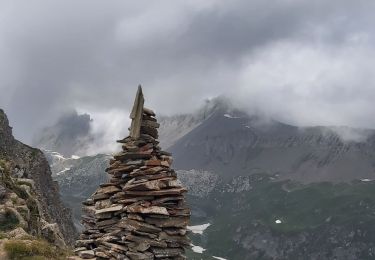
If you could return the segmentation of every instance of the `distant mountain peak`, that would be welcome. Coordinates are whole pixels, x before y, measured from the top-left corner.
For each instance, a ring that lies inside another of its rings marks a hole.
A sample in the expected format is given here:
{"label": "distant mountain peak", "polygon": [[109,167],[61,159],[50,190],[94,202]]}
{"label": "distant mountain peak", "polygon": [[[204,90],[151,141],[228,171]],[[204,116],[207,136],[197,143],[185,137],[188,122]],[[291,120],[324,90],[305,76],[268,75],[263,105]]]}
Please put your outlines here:
{"label": "distant mountain peak", "polygon": [[41,132],[37,134],[34,138],[33,144],[38,147],[44,150],[51,150],[56,151],[68,157],[78,153],[79,155],[83,154],[89,143],[93,138],[90,131],[91,129],[91,124],[93,120],[89,114],[78,114],[75,110],[60,117],[54,125],[44,128]]}
{"label": "distant mountain peak", "polygon": [[257,116],[251,116],[246,112],[235,105],[233,101],[229,98],[225,96],[220,96],[210,99],[206,99],[203,105],[192,113],[169,116],[162,116],[159,120],[161,124],[160,129],[160,140],[162,147],[167,149],[172,146],[175,142],[188,133],[210,118],[214,116],[224,117],[229,118],[254,118]]}
{"label": "distant mountain peak", "polygon": [[239,111],[239,109],[235,108],[234,104],[233,104],[232,100],[225,96],[220,96],[210,99],[206,99],[204,105],[199,109],[197,113],[206,116],[212,115],[214,113],[229,113],[235,111]]}

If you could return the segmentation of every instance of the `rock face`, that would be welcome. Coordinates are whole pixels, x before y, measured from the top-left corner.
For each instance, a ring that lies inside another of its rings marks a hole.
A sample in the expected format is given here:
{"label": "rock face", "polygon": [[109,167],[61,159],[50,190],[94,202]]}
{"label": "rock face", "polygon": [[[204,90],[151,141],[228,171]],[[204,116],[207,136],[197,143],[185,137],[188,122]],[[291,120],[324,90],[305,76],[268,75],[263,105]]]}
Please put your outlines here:
{"label": "rock face", "polygon": [[[235,176],[245,176],[260,173],[277,174],[279,179],[289,179],[304,183],[309,183],[325,181],[333,182],[350,181],[357,179],[375,179],[375,166],[373,162],[375,158],[375,131],[371,130],[342,127],[298,127],[271,120],[271,121],[256,115],[250,116],[242,111],[229,111],[224,107],[219,107],[197,126],[174,143],[168,149],[174,156],[174,168],[180,170],[203,170],[216,173],[222,178],[229,179]],[[178,125],[182,129],[189,127],[188,123],[184,126]]]}
{"label": "rock face", "polygon": [[173,159],[170,154],[162,151],[158,145],[158,125],[154,112],[143,107],[143,97],[141,89],[139,88],[131,118],[137,121],[132,123],[130,131],[131,136],[118,141],[122,145],[123,151],[115,155],[106,171],[111,176],[109,182],[101,185],[97,191],[84,203],[82,221],[85,229],[76,243],[76,253],[82,258],[107,259],[186,259],[184,248],[191,243],[186,235],[190,214],[183,195],[186,190],[177,179],[175,171],[170,168]]}
{"label": "rock face", "polygon": [[[59,197],[58,188],[57,184],[52,180],[50,168],[46,159],[40,150],[30,147],[14,139],[12,133],[12,129],[4,112],[0,108],[0,159],[6,166],[6,170],[3,166],[1,171],[2,177],[2,186],[0,192],[6,200],[11,195],[15,197],[9,201],[13,202],[17,201],[20,202],[15,207],[27,224],[24,228],[29,230],[33,235],[41,235],[41,229],[46,225],[50,224],[54,226],[54,230],[59,230],[59,234],[54,234],[61,238],[60,245],[64,243],[69,244],[73,244],[76,233],[71,217],[70,210],[64,207]],[[31,216],[38,215],[37,223],[31,223],[28,220],[29,216],[28,211]],[[22,219],[18,218],[18,222],[22,224]],[[13,215],[17,216],[15,211]]]}

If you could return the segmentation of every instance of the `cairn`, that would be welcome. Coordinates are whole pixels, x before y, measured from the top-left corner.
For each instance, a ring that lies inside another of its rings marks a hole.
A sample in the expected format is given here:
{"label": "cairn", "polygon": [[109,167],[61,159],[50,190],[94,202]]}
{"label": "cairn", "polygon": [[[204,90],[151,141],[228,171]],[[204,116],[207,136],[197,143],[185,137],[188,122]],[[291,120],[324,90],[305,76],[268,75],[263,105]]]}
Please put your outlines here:
{"label": "cairn", "polygon": [[191,243],[186,235],[190,214],[183,195],[186,190],[179,181],[174,170],[170,168],[172,161],[171,154],[162,151],[158,145],[158,124],[153,111],[143,107],[144,101],[141,87],[139,86],[131,115],[132,123],[130,129],[130,135],[122,140],[116,141],[122,144],[122,151],[115,155],[106,171],[110,176],[109,182],[101,185],[95,193],[83,203],[83,213],[82,222],[84,229],[76,243],[75,253],[82,259],[126,259],[137,260],[160,259],[186,259],[184,248]]}

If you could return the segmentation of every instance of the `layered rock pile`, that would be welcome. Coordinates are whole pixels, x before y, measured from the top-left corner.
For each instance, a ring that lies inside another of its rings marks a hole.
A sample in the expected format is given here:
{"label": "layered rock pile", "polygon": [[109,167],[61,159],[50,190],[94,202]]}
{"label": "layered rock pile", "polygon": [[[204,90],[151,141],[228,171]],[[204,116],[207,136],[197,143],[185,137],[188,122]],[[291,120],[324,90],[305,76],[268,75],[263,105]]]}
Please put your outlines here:
{"label": "layered rock pile", "polygon": [[186,229],[190,215],[190,211],[185,202],[183,194],[186,190],[177,179],[175,171],[170,168],[173,159],[170,154],[162,151],[158,145],[158,125],[154,112],[143,107],[144,101],[141,88],[139,87],[133,110],[131,115],[132,123],[130,130],[130,136],[118,141],[122,146],[122,152],[115,155],[106,171],[110,176],[109,182],[101,185],[99,189],[84,203],[82,222],[85,228],[76,244],[76,252],[79,257],[87,259],[187,259],[184,255],[184,247],[190,244],[189,240],[186,235]]}

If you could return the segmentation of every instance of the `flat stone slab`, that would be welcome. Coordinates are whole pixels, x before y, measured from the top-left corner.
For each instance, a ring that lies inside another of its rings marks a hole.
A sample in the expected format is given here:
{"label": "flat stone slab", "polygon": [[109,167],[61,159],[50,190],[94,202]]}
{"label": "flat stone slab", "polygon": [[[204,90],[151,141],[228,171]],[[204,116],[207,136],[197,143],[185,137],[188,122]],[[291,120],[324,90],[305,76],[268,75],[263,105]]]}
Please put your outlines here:
{"label": "flat stone slab", "polygon": [[92,250],[84,250],[86,251],[81,251],[78,253],[79,257],[83,258],[84,259],[90,259],[95,258],[95,252]]}
{"label": "flat stone slab", "polygon": [[146,195],[154,196],[173,195],[180,195],[185,192],[188,191],[184,188],[180,188],[178,189],[168,189],[156,191],[130,191],[124,190],[125,194],[131,195],[148,196]]}
{"label": "flat stone slab", "polygon": [[98,210],[95,211],[96,216],[98,214],[113,212],[117,212],[122,211],[123,207],[122,205],[117,205],[119,206],[109,207],[111,208],[106,208]]}
{"label": "flat stone slab", "polygon": [[110,194],[115,193],[121,191],[121,189],[115,186],[105,186],[107,187],[103,187],[99,188],[98,193],[99,194]]}
{"label": "flat stone slab", "polygon": [[145,220],[147,224],[148,223],[162,228],[165,227],[174,227],[176,228],[181,227],[183,228],[187,226],[189,222],[189,217],[171,217],[163,219],[155,218],[147,218],[146,216]]}
{"label": "flat stone slab", "polygon": [[126,207],[126,211],[130,213],[134,213],[149,214],[156,214],[169,216],[169,214],[166,208],[164,207],[155,206],[143,207],[139,205],[131,205]]}
{"label": "flat stone slab", "polygon": [[124,219],[126,220],[121,220],[117,225],[118,227],[123,228],[130,231],[138,231],[150,233],[158,233],[162,231],[162,229],[157,227],[153,225],[147,224],[147,223],[134,220],[130,219]]}

